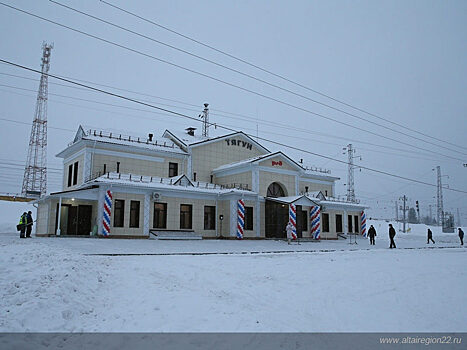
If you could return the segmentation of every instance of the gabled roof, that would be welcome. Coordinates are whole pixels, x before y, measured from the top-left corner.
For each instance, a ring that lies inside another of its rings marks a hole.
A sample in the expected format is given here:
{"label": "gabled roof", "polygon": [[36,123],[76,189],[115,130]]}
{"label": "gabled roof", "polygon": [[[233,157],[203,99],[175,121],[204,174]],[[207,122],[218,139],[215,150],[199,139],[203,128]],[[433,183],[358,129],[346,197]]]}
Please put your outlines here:
{"label": "gabled roof", "polygon": [[286,155],[280,151],[276,152],[270,153],[240,161],[220,166],[220,167],[213,169],[212,173],[220,172],[236,168],[239,168],[249,164],[258,163],[265,160],[279,156],[281,156],[293,167],[297,168],[297,170],[303,170],[305,169],[296,162]]}
{"label": "gabled roof", "polygon": [[299,196],[278,197],[265,197],[266,200],[269,200],[285,204],[293,204],[297,205],[314,206],[319,205],[319,200],[310,197],[306,195],[297,195]]}
{"label": "gabled roof", "polygon": [[266,153],[270,153],[270,151],[266,148],[256,141],[251,137],[241,131],[228,134],[216,137],[210,138],[205,138],[198,136],[192,136],[185,133],[182,134],[168,130],[164,130],[163,137],[170,138],[175,138],[174,142],[179,144],[183,147],[196,147],[204,145],[211,142],[216,142],[225,139],[234,137],[236,135],[240,135],[246,138],[251,143],[258,148]]}

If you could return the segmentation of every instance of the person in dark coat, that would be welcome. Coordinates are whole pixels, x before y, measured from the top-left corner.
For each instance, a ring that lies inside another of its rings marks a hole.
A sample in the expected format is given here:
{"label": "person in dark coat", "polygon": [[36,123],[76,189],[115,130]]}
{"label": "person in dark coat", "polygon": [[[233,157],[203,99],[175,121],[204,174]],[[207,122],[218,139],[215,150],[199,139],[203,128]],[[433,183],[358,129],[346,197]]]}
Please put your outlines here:
{"label": "person in dark coat", "polygon": [[27,217],[27,213],[25,212],[21,215],[19,223],[20,231],[20,238],[25,238],[26,226]]}
{"label": "person in dark coat", "polygon": [[370,239],[370,245],[375,245],[375,236],[377,235],[376,232],[375,228],[371,225],[368,231],[368,235]]}
{"label": "person in dark coat", "polygon": [[460,227],[458,229],[458,233],[461,243],[462,246],[463,244],[464,233]]}
{"label": "person in dark coat", "polygon": [[428,227],[428,233],[427,244],[429,244],[430,240],[434,243],[432,244],[435,244],[435,242],[432,237],[432,232]]}
{"label": "person in dark coat", "polygon": [[26,219],[26,238],[30,238],[31,236],[32,229],[33,223],[32,212],[30,211],[28,211]]}
{"label": "person in dark coat", "polygon": [[394,243],[394,238],[396,234],[396,232],[392,225],[393,224],[389,224],[389,231],[390,243],[390,247],[388,248],[396,248],[395,241]]}

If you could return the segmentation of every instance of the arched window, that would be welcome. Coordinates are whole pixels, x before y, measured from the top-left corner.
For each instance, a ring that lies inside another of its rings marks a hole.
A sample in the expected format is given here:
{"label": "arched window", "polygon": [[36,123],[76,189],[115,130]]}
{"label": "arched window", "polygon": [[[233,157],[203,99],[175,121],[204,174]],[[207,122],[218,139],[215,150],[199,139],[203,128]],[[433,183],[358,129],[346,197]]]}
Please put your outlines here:
{"label": "arched window", "polygon": [[267,192],[267,197],[274,197],[272,198],[279,197],[284,197],[285,195],[284,191],[281,185],[275,182],[268,187]]}

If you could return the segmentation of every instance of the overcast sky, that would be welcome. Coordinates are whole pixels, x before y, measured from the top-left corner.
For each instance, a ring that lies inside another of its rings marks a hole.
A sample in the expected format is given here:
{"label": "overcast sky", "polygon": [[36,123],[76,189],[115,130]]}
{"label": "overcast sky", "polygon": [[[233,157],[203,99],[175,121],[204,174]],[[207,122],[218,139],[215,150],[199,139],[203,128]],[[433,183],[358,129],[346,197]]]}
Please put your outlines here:
{"label": "overcast sky", "polygon": [[[105,89],[195,117],[201,112],[205,101],[210,104],[212,122],[343,161],[348,160],[342,149],[351,142],[361,158],[355,161],[358,165],[436,185],[436,165],[442,166],[443,183],[464,193],[444,189],[445,211],[461,212],[464,225],[467,220],[467,149],[465,141],[467,100],[467,1],[137,1],[107,0],[113,4],[333,98],[372,113],[369,115],[309,90],[285,81],[117,10],[97,0],[59,2],[163,42],[302,95],[300,97],[87,17],[48,1],[1,0],[7,4],[141,52],[136,53],[83,35],[0,5],[0,58],[40,70],[41,42],[53,42],[50,73],[146,94],[142,95],[110,88]],[[191,125],[201,130],[201,123],[169,115],[98,93],[71,88],[51,78],[49,82],[48,131],[49,190],[59,190],[60,160],[54,156],[69,144],[79,124],[90,125],[98,129],[117,129],[132,135],[160,134],[167,128],[180,131]],[[23,168],[14,165],[25,162],[39,83],[37,74],[0,63],[0,141],[0,192],[21,192]],[[394,201],[405,194],[409,197],[409,207],[419,200],[422,215],[428,215],[428,205],[433,205],[433,217],[436,212],[436,188],[365,170],[355,172],[355,190],[357,198],[371,206],[369,216],[395,217]],[[305,165],[330,169],[333,175],[341,178],[337,187],[338,194],[345,195],[347,178],[347,165],[265,142],[270,151],[282,150],[296,160],[304,159]],[[257,93],[249,92],[156,60],[164,60]],[[354,115],[349,115],[316,103],[312,99]],[[211,129],[211,136],[226,132]]]}

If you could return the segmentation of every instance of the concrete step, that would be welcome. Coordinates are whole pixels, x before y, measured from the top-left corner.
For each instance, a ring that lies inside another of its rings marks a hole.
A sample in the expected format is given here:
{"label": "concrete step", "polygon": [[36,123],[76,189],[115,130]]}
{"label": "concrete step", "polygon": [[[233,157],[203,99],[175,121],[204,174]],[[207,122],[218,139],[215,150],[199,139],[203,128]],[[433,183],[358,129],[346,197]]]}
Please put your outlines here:
{"label": "concrete step", "polygon": [[151,238],[153,239],[166,240],[198,240],[203,239],[201,235],[193,231],[173,230],[149,230],[153,237]]}

